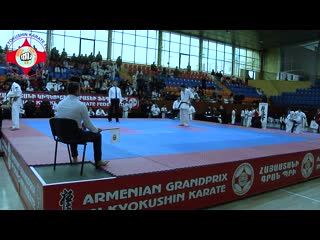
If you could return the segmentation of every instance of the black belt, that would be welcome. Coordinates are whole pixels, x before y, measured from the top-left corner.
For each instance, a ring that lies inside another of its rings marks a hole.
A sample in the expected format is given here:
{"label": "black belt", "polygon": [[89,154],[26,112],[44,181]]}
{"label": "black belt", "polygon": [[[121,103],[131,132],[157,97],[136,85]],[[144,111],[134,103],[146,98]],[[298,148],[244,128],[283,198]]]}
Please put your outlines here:
{"label": "black belt", "polygon": [[181,104],[186,103],[184,104],[189,104],[189,102],[180,102],[179,107],[178,105],[178,109],[180,109]]}

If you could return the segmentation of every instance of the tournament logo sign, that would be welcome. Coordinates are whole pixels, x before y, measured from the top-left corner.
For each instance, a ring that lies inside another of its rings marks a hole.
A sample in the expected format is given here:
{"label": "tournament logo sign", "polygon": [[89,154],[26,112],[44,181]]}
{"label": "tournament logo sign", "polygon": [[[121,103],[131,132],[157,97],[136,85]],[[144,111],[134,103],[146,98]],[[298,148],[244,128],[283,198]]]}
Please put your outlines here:
{"label": "tournament logo sign", "polygon": [[235,170],[232,181],[232,187],[235,194],[239,195],[243,195],[248,192],[251,187],[253,183],[254,177],[254,171],[252,166],[248,163],[243,163]]}
{"label": "tournament logo sign", "polygon": [[303,177],[306,178],[310,177],[311,173],[312,174],[314,166],[314,157],[312,153],[307,153],[304,157],[304,158],[301,165],[301,172]]}
{"label": "tournament logo sign", "polygon": [[[7,44],[6,61],[8,69],[16,75],[20,75],[25,76],[29,75],[30,77],[35,75],[42,71],[45,66],[46,58],[46,44],[42,38],[32,33],[22,33],[15,36],[9,40]],[[37,66],[30,75],[30,72],[36,64]],[[23,72],[18,72],[20,68]]]}
{"label": "tournament logo sign", "polygon": [[132,97],[129,101],[129,104],[132,106],[130,107],[134,107],[138,105],[137,99],[133,98]]}

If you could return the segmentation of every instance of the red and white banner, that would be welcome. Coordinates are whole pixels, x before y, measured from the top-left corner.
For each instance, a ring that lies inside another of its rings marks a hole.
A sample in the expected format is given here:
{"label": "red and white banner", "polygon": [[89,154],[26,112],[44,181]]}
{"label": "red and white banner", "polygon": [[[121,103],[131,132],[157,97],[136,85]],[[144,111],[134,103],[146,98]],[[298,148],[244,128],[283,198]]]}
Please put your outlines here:
{"label": "red and white banner", "polygon": [[[23,93],[22,99],[24,104],[28,100],[26,99],[30,99],[34,101],[37,107],[41,105],[40,104],[44,98],[47,98],[53,106],[53,104],[57,98],[58,99],[62,100],[67,94],[66,93],[62,93],[40,92],[23,92]],[[101,94],[95,94],[83,93],[80,97],[80,101],[85,102],[88,107],[96,108],[100,107],[105,108],[103,107],[108,107],[110,104],[109,98],[105,95]],[[132,109],[137,109],[139,106],[139,101],[138,97],[128,96],[123,98],[123,100],[127,100],[132,107]],[[1,97],[5,97],[6,92],[2,91],[0,94]],[[120,103],[121,107],[122,103]]]}
{"label": "red and white banner", "polygon": [[268,111],[268,103],[266,103],[260,102],[259,105],[259,114],[261,118],[262,128],[265,129],[266,129],[267,125]]}
{"label": "red and white banner", "polygon": [[179,169],[172,171],[153,172],[145,174],[115,177],[111,177],[104,179],[96,179],[92,181],[65,183],[55,185],[51,184],[43,187],[43,209],[50,210],[54,209],[67,210],[87,209],[108,210],[184,209],[196,209],[208,207],[218,204],[239,199],[311,179],[320,176],[320,150],[314,150],[266,157],[235,162],[228,162],[221,164],[216,164],[199,167]]}

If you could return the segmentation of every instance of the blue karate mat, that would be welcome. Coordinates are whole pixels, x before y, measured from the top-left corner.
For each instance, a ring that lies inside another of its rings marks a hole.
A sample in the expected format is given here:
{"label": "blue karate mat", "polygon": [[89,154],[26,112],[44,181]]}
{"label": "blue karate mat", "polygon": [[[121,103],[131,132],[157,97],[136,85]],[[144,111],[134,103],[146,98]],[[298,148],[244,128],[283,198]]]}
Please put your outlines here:
{"label": "blue karate mat", "polygon": [[[218,150],[269,145],[299,142],[311,140],[305,134],[293,135],[282,134],[285,132],[279,130],[279,133],[266,132],[259,129],[240,127],[232,127],[231,125],[213,124],[207,122],[195,121],[191,122],[190,127],[179,127],[179,120],[163,119],[120,119],[120,123],[113,122],[109,123],[107,119],[92,119],[93,124],[97,127],[120,127],[120,142],[111,144],[111,131],[107,130],[102,132],[102,160],[112,160],[116,159],[162,155],[200,152],[214,150]],[[26,124],[36,129],[46,135],[52,138],[51,132],[48,119],[20,119]],[[91,142],[87,147],[86,159],[93,161],[93,147]],[[83,146],[79,145],[78,149],[79,155],[83,151]]]}

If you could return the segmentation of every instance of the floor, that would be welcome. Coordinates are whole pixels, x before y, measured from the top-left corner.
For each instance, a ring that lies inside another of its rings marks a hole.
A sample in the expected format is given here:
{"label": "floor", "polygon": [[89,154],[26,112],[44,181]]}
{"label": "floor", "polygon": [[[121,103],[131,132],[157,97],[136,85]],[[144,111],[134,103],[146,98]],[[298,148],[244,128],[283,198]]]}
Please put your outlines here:
{"label": "floor", "polygon": [[320,177],[312,180],[302,183],[294,185],[281,189],[261,194],[241,200],[236,201],[220,205],[215,206],[208,209],[209,210],[320,210]]}
{"label": "floor", "polygon": [[[291,135],[287,134],[283,131],[276,131],[269,129],[266,132],[260,129],[252,128],[237,127],[225,124],[219,124],[200,121],[193,121],[188,128],[178,126],[179,120],[163,119],[121,119],[120,124],[114,122],[110,123],[103,119],[92,119],[92,122],[95,126],[103,128],[108,127],[120,127],[120,141],[115,144],[110,144],[112,135],[110,131],[102,131],[102,149],[106,149],[102,154],[102,159],[107,160],[115,160],[127,158],[158,156],[162,156],[170,154],[189,154],[217,150],[229,150],[237,153],[237,148],[247,148],[259,146],[282,144],[288,143],[293,144],[297,142],[307,142],[311,140],[309,135],[295,134]],[[50,130],[48,119],[23,119],[22,123],[27,125],[35,129],[46,136],[52,138],[52,134]],[[86,159],[93,160],[93,148],[88,147],[86,151]],[[79,145],[79,151],[82,151],[83,147]],[[7,123],[3,122],[4,126]]]}
{"label": "floor", "polygon": [[[320,177],[309,181],[273,191],[251,197],[245,199],[211,207],[205,210],[320,210]],[[0,210],[24,210],[25,208],[17,192],[5,165],[3,158],[0,158]]]}
{"label": "floor", "polygon": [[2,157],[0,157],[0,210],[24,210],[25,208],[23,202],[22,202],[16,189],[10,176],[4,161]]}

